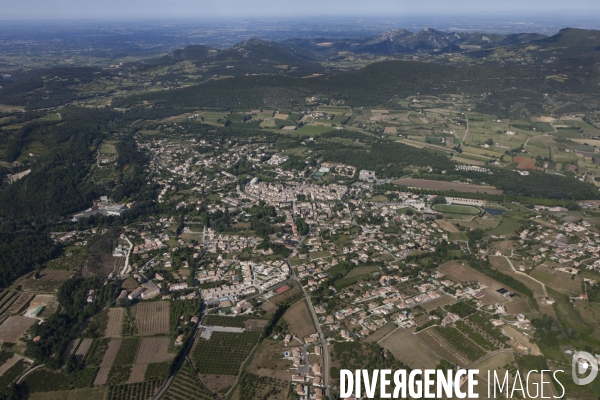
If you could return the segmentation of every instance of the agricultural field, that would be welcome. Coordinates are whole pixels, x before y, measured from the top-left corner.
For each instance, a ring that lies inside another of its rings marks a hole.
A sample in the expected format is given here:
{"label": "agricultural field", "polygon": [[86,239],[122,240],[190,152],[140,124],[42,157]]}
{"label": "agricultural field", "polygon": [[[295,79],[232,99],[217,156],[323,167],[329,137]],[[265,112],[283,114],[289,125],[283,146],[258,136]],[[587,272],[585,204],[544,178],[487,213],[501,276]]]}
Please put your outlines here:
{"label": "agricultural field", "polygon": [[93,339],[88,338],[81,340],[81,341],[77,347],[76,351],[74,353],[76,358],[78,362],[81,362],[86,356],[92,345],[93,341]]}
{"label": "agricultural field", "polygon": [[31,276],[27,275],[17,280],[15,284],[21,287],[21,290],[26,292],[47,293],[53,293],[57,292],[60,285],[67,280],[71,278],[75,271],[55,270],[46,269],[41,271],[39,278],[35,279]]}
{"label": "agricultural field", "polygon": [[386,336],[394,331],[398,328],[398,326],[392,322],[388,322],[388,323],[374,332],[369,335],[364,339],[362,339],[366,342],[372,342],[376,343],[383,339]]}
{"label": "agricultural field", "polygon": [[200,374],[227,375],[237,376],[241,366],[256,345],[261,334],[256,332],[231,333],[229,332],[213,332],[209,340],[203,339],[198,335],[191,354],[195,366]]}
{"label": "agricultural field", "polygon": [[445,231],[449,233],[459,233],[460,231],[455,225],[455,224],[447,220],[437,220],[436,223]]}
{"label": "agricultural field", "polygon": [[[262,376],[289,381],[293,372],[293,365],[291,361],[283,358],[284,352],[290,349],[281,341],[276,341],[267,339],[262,341],[253,356],[245,371],[255,375]],[[293,344],[300,344],[296,340]]]}
{"label": "agricultural field", "polygon": [[433,328],[436,332],[439,335],[457,351],[465,356],[470,361],[474,361],[484,356],[486,353],[483,349],[465,336],[462,331],[451,326],[445,327],[437,327]]}
{"label": "agricultural field", "polygon": [[313,322],[309,309],[304,299],[301,299],[291,305],[284,315],[284,318],[287,323],[291,333],[302,340],[306,336],[316,333],[316,329]]}
{"label": "agricultural field", "polygon": [[251,400],[255,399],[274,400],[284,400],[296,398],[296,395],[291,393],[289,380],[283,380],[269,377],[253,375],[253,374],[248,373],[243,375],[236,391],[232,394],[231,399],[234,400]]}
{"label": "agricultural field", "polygon": [[171,370],[172,362],[168,362],[160,363],[156,363],[146,364],[145,371],[144,380],[148,380],[165,379],[169,377]]}
{"label": "agricultural field", "polygon": [[110,342],[110,339],[94,339],[92,343],[91,347],[85,360],[86,365],[93,366],[98,366],[101,364],[102,360]]}
{"label": "agricultural field", "polygon": [[476,280],[495,291],[496,289],[505,288],[510,291],[515,292],[505,285],[468,266],[455,261],[451,261],[442,265],[438,268],[440,272],[451,276],[463,282],[467,282]]}
{"label": "agricultural field", "polygon": [[510,265],[505,257],[501,256],[489,256],[489,260],[492,267],[506,273],[510,273],[514,272]]}
{"label": "agricultural field", "polygon": [[148,365],[149,364],[136,364],[132,366],[129,377],[125,383],[130,384],[136,383],[143,382],[145,377]]}
{"label": "agricultural field", "polygon": [[463,334],[467,336],[480,347],[488,351],[493,351],[505,348],[508,341],[506,337],[489,322],[489,317],[487,316],[475,313],[463,320],[456,321],[456,326]]}
{"label": "agricultural field", "polygon": [[111,368],[117,357],[120,349],[122,340],[118,339],[112,339],[108,344],[106,351],[103,356],[102,360],[100,364],[100,368],[95,378],[94,384],[95,386],[102,385],[106,384]]}
{"label": "agricultural field", "polygon": [[167,337],[156,337],[152,338],[145,338],[141,339],[141,343],[139,346],[135,360],[135,364],[142,364],[161,363],[173,360],[175,354],[171,354],[168,352],[170,343],[170,339]]}
{"label": "agricultural field", "polygon": [[[498,252],[502,255],[507,257],[511,257],[514,251],[517,248],[515,242],[511,240],[503,240],[497,241],[492,242],[489,246],[489,252],[495,254]],[[498,268],[508,270],[509,267],[512,272],[512,269],[505,258],[503,263],[501,260],[499,265],[503,268]]]}
{"label": "agricultural field", "polygon": [[0,364],[0,377],[3,376],[16,365],[19,361],[23,360],[23,357],[20,356],[16,354],[11,353],[4,351],[2,351],[2,361]]}
{"label": "agricultural field", "polygon": [[124,317],[125,309],[120,307],[118,308],[110,308],[108,311],[108,319],[106,331],[105,336],[111,338],[117,338],[122,336],[123,319]]}
{"label": "agricultural field", "polygon": [[428,312],[437,308],[446,306],[452,304],[456,302],[456,300],[454,297],[447,295],[443,295],[437,298],[426,302],[426,303],[422,304],[422,307]]}
{"label": "agricultural field", "polygon": [[78,400],[82,399],[91,400],[104,400],[108,389],[104,386],[99,388],[87,388],[64,391],[42,392],[31,393],[28,398],[28,400]]}
{"label": "agricultural field", "polygon": [[381,272],[381,268],[379,266],[373,265],[368,265],[364,266],[357,267],[348,272],[348,273],[345,278],[352,278],[366,274],[371,274],[375,272]]}
{"label": "agricultural field", "polygon": [[125,383],[127,382],[131,373],[133,366],[131,365],[113,365],[110,370],[107,377],[107,382],[106,380],[107,385],[112,386]]}
{"label": "agricultural field", "polygon": [[118,352],[114,361],[113,366],[120,366],[133,364],[134,361],[142,340],[142,338],[136,337],[130,338],[122,339],[119,348]]}
{"label": "agricultural field", "polygon": [[504,375],[504,367],[511,364],[515,361],[515,357],[512,351],[504,351],[496,354],[474,365],[470,366],[470,368],[475,369],[479,369],[479,376],[487,379],[487,375],[488,371],[492,371],[496,370],[500,377],[500,374]]}
{"label": "agricultural field", "polygon": [[51,270],[62,270],[67,271],[76,270],[80,268],[84,263],[87,257],[87,253],[81,249],[77,249],[77,252],[68,257],[64,257],[52,260],[47,263],[46,269]]}
{"label": "agricultural field", "polygon": [[320,123],[308,123],[296,131],[292,131],[294,135],[298,135],[302,136],[303,135],[312,136],[319,135],[332,130],[332,125],[330,124],[325,125]]}
{"label": "agricultural field", "polygon": [[244,328],[246,331],[263,332],[268,323],[269,322],[265,319],[247,319],[244,324]]}
{"label": "agricultural field", "polygon": [[101,145],[99,149],[99,153],[102,155],[113,155],[117,154],[116,145],[119,141],[104,141]]}
{"label": "agricultural field", "polygon": [[442,358],[454,364],[464,367],[471,363],[465,355],[455,350],[433,327],[416,333],[416,336],[423,341],[428,348],[433,352]]}
{"label": "agricultural field", "polygon": [[17,361],[4,371],[0,377],[0,388],[5,388],[7,387],[26,371],[31,367],[31,366],[27,360],[20,357]]}
{"label": "agricultural field", "polygon": [[511,302],[511,299],[508,298],[502,295],[496,291],[492,289],[488,288],[485,289],[481,291],[486,295],[480,300],[486,305],[505,304]]}
{"label": "agricultural field", "polygon": [[207,326],[214,326],[231,327],[244,328],[247,321],[257,317],[251,316],[228,316],[209,314],[204,317],[202,321],[202,325]]}
{"label": "agricultural field", "polygon": [[501,218],[496,217],[492,217],[488,215],[484,215],[481,217],[472,217],[468,219],[456,219],[448,220],[453,223],[471,229],[480,229],[486,231],[497,227],[501,220]]}
{"label": "agricultural field", "polygon": [[568,295],[575,296],[579,294],[582,286],[581,277],[576,276],[571,280],[571,274],[554,270],[543,264],[541,264],[534,269],[530,274],[532,277],[542,282],[547,286],[555,290]]}
{"label": "agricultural field", "polygon": [[524,297],[520,297],[515,300],[508,302],[505,306],[507,313],[512,314],[522,314],[529,315],[527,314],[538,313],[530,307],[528,298]]}
{"label": "agricultural field", "polygon": [[168,302],[160,301],[154,302],[147,302],[135,304],[132,308],[132,312],[140,335],[168,334],[170,326],[170,307]]}
{"label": "agricultural field", "polygon": [[521,227],[519,223],[512,220],[506,217],[502,217],[501,222],[495,228],[491,229],[488,233],[494,235],[509,235],[513,233]]}
{"label": "agricultural field", "polygon": [[78,346],[81,340],[82,339],[78,338],[76,339],[72,339],[68,344],[63,353],[62,358],[65,362],[69,355],[73,354],[75,350]]}
{"label": "agricultural field", "polygon": [[91,387],[95,377],[97,370],[96,368],[83,368],[75,371],[69,374],[41,367],[31,371],[21,382],[29,393],[41,392],[47,392],[58,391]]}
{"label": "agricultural field", "polygon": [[213,399],[216,397],[203,385],[202,385],[192,368],[187,362],[184,362],[168,389],[162,398],[166,400],[204,400]]}
{"label": "agricultural field", "polygon": [[138,331],[136,323],[132,314],[131,308],[127,307],[124,312],[124,318],[122,322],[121,332],[122,336],[131,336],[137,333]]}
{"label": "agricultural field", "polygon": [[31,300],[34,295],[26,293],[21,293],[10,290],[5,290],[0,293],[0,323],[5,320],[10,316],[21,311],[27,304]]}
{"label": "agricultural field", "polygon": [[21,312],[30,301],[33,297],[33,294],[25,293],[8,292],[5,303],[3,305],[0,311],[0,321],[9,316],[17,313]]}
{"label": "agricultural field", "polygon": [[36,322],[36,319],[18,316],[13,316],[7,318],[0,326],[0,339],[3,343],[7,342],[12,343],[16,343],[24,334],[28,330],[31,325]]}
{"label": "agricultural field", "polygon": [[144,400],[151,399],[161,388],[164,382],[160,380],[155,380],[153,381],[147,381],[131,384],[121,384],[108,387],[108,392],[105,400]]}
{"label": "agricultural field", "polygon": [[430,350],[419,338],[400,326],[392,333],[377,343],[391,352],[397,360],[413,369],[421,369],[434,368],[439,364],[441,359]]}
{"label": "agricultural field", "polygon": [[510,337],[509,344],[515,352],[522,353],[524,352],[516,347],[520,344],[528,348],[530,355],[538,356],[542,354],[539,348],[536,344],[531,342],[528,337],[518,330],[512,326],[507,325],[502,328]]}

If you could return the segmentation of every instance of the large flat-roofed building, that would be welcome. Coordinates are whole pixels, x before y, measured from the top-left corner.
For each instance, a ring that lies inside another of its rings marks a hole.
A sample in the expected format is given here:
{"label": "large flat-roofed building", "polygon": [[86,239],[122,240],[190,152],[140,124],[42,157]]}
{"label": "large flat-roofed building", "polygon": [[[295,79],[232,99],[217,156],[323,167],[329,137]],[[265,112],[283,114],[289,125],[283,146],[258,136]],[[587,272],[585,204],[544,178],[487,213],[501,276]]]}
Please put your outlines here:
{"label": "large flat-roofed building", "polygon": [[485,205],[486,201],[484,200],[473,199],[465,198],[449,197],[445,197],[448,204],[470,205],[482,207]]}

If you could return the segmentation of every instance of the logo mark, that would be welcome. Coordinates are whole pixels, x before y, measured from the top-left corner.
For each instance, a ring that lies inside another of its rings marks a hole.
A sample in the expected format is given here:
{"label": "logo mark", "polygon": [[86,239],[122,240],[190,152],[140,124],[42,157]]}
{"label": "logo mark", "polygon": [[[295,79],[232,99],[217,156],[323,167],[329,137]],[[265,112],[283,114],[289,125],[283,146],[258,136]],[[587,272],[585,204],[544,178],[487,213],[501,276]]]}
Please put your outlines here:
{"label": "logo mark", "polygon": [[[572,365],[572,375],[574,383],[578,385],[586,385],[592,382],[596,377],[598,373],[598,363],[594,357],[590,354],[586,352],[577,352],[573,354]],[[584,378],[579,377],[579,375],[584,375],[588,370],[590,371],[589,375]]]}

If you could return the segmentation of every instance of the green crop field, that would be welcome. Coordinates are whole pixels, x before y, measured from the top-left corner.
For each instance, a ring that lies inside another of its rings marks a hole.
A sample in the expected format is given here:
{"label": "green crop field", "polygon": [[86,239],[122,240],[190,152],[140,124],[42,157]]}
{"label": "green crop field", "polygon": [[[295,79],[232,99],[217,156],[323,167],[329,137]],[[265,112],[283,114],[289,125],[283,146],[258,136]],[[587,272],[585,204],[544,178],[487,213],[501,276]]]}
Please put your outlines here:
{"label": "green crop field", "polygon": [[216,315],[208,315],[204,317],[202,322],[204,326],[213,326],[234,327],[243,328],[246,320],[257,318],[253,316],[235,316],[235,317]]}
{"label": "green crop field", "polygon": [[506,218],[503,218],[501,222],[497,227],[490,230],[489,232],[490,234],[499,235],[506,235],[512,233],[517,230],[520,226],[521,225],[516,222]]}
{"label": "green crop field", "polygon": [[208,374],[238,375],[240,366],[252,351],[262,333],[246,331],[242,333],[218,332],[212,332],[210,339],[206,340],[198,337],[192,356],[196,367],[201,374]]}
{"label": "green crop field", "polygon": [[311,136],[314,135],[318,135],[332,130],[334,129],[330,126],[316,125],[310,124],[306,124],[308,125],[305,125],[301,128],[295,132],[301,135],[307,135]]}

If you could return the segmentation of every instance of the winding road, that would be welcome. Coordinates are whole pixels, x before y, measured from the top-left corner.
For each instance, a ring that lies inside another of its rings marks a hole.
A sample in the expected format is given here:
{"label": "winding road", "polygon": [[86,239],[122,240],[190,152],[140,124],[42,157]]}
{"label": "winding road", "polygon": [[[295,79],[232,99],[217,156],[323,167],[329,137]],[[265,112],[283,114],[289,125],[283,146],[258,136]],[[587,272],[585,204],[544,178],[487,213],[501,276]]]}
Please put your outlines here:
{"label": "winding road", "polygon": [[[460,150],[462,151],[464,144],[465,141],[469,131],[469,123],[468,116],[465,112],[461,114],[465,116],[466,124],[466,126],[465,133],[460,144]],[[452,157],[453,158],[460,154],[459,152]]]}
{"label": "winding road", "polygon": [[542,288],[544,292],[545,297],[548,297],[547,290],[545,284],[527,274],[523,272],[517,271],[511,261],[507,256],[503,256],[507,261],[515,273],[521,275],[525,276],[541,285]]}

